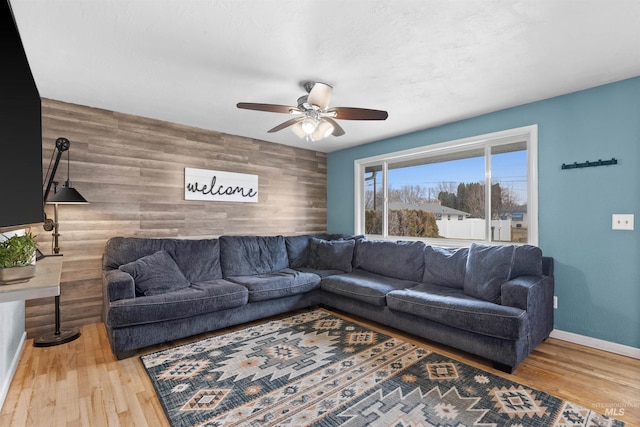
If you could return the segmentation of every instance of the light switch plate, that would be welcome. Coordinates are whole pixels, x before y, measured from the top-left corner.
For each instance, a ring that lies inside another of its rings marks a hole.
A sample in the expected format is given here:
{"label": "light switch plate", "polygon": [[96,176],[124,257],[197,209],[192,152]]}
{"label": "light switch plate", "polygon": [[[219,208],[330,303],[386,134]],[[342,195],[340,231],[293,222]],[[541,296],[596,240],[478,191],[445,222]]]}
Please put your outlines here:
{"label": "light switch plate", "polygon": [[612,214],[612,230],[634,230],[634,214]]}

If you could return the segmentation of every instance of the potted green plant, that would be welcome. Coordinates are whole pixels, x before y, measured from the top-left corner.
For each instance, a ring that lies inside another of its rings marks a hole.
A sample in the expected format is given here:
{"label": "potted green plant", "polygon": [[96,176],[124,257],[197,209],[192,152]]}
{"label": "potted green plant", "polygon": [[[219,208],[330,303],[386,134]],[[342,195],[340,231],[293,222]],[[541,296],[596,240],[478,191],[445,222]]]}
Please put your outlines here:
{"label": "potted green plant", "polygon": [[35,260],[35,255],[37,247],[37,242],[35,237],[29,231],[23,235],[15,235],[0,242],[0,284],[13,284],[26,281],[35,276],[36,269]]}

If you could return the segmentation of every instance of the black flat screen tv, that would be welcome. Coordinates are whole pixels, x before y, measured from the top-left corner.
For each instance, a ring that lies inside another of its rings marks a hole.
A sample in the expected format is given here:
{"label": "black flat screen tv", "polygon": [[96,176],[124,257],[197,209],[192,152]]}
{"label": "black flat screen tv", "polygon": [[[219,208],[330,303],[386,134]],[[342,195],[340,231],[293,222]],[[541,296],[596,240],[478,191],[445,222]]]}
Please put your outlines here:
{"label": "black flat screen tv", "polygon": [[30,68],[13,14],[8,0],[0,0],[2,9],[1,16],[1,27],[7,30],[0,39],[0,54],[3,58],[3,71],[1,79],[0,120],[0,229],[17,228],[21,226],[43,222],[42,141],[41,99]]}

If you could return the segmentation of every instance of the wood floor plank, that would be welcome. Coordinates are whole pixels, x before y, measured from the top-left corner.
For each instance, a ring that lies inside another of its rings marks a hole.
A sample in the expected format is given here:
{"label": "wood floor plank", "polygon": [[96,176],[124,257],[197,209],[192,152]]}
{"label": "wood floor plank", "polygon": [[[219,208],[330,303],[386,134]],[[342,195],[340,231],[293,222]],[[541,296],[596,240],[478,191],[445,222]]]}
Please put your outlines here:
{"label": "wood floor plank", "polygon": [[[46,348],[35,348],[28,339],[0,415],[0,426],[12,427],[37,426],[147,426],[160,427],[169,425],[151,382],[138,356],[118,361],[111,353],[103,323],[83,325],[81,338],[63,345]],[[335,314],[393,336],[427,347],[443,355],[554,395],[600,412],[618,406],[616,417],[631,426],[640,426],[640,360],[553,339],[543,342],[511,375],[494,370],[488,361],[451,348],[434,343],[342,313]],[[237,329],[244,326],[237,326],[227,329],[145,349],[140,355]]]}

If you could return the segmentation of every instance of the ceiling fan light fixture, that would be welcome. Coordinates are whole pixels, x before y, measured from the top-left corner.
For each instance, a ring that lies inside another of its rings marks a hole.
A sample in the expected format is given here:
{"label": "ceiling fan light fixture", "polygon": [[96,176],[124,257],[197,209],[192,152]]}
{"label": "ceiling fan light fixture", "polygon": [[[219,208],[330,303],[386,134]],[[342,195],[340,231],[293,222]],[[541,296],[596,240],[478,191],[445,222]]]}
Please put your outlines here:
{"label": "ceiling fan light fixture", "polygon": [[345,134],[344,130],[336,121],[337,119],[346,120],[386,120],[388,116],[387,111],[349,107],[336,107],[329,109],[328,105],[332,95],[333,87],[325,83],[310,81],[302,83],[308,94],[298,97],[298,106],[289,106],[285,105],[242,102],[236,104],[237,108],[259,111],[279,113],[287,113],[294,116],[267,131],[270,133],[277,132],[288,127],[300,138],[308,142],[320,140],[329,136],[339,137]]}
{"label": "ceiling fan light fixture", "polygon": [[313,134],[318,126],[318,122],[314,119],[310,117],[306,118],[300,122],[302,131],[306,134],[304,135],[309,135]]}
{"label": "ceiling fan light fixture", "polygon": [[316,129],[311,136],[312,140],[316,141],[320,140],[329,136],[333,133],[334,129],[333,125],[327,121],[323,120],[318,125]]}
{"label": "ceiling fan light fixture", "polygon": [[303,131],[301,122],[297,122],[296,124],[291,127],[292,131],[300,138],[303,139],[307,137],[307,134]]}
{"label": "ceiling fan light fixture", "polygon": [[308,96],[308,103],[316,106],[321,110],[326,110],[330,101],[332,94],[333,89],[330,85],[320,82],[316,82],[311,89]]}

